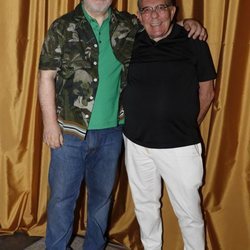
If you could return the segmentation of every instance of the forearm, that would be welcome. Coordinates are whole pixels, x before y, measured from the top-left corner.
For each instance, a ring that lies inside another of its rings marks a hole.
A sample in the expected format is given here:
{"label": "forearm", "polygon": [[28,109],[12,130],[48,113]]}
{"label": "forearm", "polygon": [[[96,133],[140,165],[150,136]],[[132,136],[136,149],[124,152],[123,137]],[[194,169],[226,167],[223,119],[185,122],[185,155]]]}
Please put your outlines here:
{"label": "forearm", "polygon": [[43,122],[45,126],[48,124],[53,123],[57,121],[56,109],[55,100],[55,83],[53,78],[51,77],[46,77],[41,71],[39,74],[39,99],[42,112],[43,120]]}
{"label": "forearm", "polygon": [[39,78],[39,97],[41,109],[42,110],[44,130],[43,135],[43,140],[49,147],[53,148],[57,148],[63,145],[63,138],[59,125],[57,121],[56,107],[55,100],[55,81],[56,71],[40,71]]}
{"label": "forearm", "polygon": [[200,110],[197,120],[198,124],[200,125],[201,123],[204,119],[207,112],[208,111],[213,99],[212,98],[210,99],[205,99],[207,100],[200,99]]}
{"label": "forearm", "polygon": [[200,108],[199,114],[197,120],[198,124],[200,125],[204,118],[214,98],[214,94],[213,81],[208,81],[208,82],[200,84],[199,94]]}

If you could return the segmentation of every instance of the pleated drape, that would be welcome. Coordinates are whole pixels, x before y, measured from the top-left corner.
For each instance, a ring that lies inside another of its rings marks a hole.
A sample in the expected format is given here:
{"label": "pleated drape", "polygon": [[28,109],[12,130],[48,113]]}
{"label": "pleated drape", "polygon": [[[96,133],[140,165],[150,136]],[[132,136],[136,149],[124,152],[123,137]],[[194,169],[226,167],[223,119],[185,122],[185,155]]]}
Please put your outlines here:
{"label": "pleated drape", "polygon": [[[206,150],[204,154],[206,169],[202,191],[204,214],[206,222],[207,244],[210,250],[250,250],[250,66],[250,31],[249,22],[250,4],[249,0],[208,0],[183,0],[178,2],[179,10],[179,19],[193,17],[201,21],[207,29],[209,36],[208,41],[218,73],[216,84],[216,95],[214,103],[201,127],[203,137]],[[0,234],[8,234],[17,231],[24,231],[31,235],[44,235],[46,224],[46,207],[49,194],[48,181],[49,150],[42,142],[42,127],[41,114],[37,96],[37,70],[41,46],[46,32],[49,26],[54,19],[72,9],[78,4],[80,0],[19,0],[5,1],[0,2],[0,32],[1,36],[0,51],[0,87],[0,206]],[[134,214],[132,200],[122,159],[116,187],[114,191],[114,200],[109,233],[111,241],[125,245],[131,249],[141,249],[138,226]],[[177,223],[165,191],[162,200],[162,213],[164,224],[164,250],[181,250],[183,245]],[[86,195],[83,187],[77,210],[75,231],[84,235],[86,222]],[[136,0],[118,0],[113,3],[119,9],[136,13]]]}

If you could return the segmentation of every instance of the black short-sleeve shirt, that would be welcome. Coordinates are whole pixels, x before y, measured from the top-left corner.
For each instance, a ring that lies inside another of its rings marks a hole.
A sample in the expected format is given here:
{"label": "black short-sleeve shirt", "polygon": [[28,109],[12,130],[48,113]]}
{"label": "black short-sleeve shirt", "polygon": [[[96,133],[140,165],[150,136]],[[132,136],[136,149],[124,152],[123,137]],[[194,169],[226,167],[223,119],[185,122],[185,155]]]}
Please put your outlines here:
{"label": "black short-sleeve shirt", "polygon": [[175,24],[169,36],[157,42],[151,40],[145,31],[139,33],[136,37],[128,74],[128,83],[122,98],[125,114],[124,135],[137,144],[147,147],[154,148],[171,148],[192,145],[201,141],[197,120],[199,112],[199,98],[198,91],[200,82],[216,79],[216,75],[211,55],[207,43],[203,41],[188,38],[187,33],[182,26]]}

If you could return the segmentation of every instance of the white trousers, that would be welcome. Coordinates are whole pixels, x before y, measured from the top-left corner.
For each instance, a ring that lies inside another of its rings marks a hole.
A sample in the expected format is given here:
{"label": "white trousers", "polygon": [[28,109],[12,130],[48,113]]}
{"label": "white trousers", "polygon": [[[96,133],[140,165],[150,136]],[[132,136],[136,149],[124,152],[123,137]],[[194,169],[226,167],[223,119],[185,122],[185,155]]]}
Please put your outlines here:
{"label": "white trousers", "polygon": [[135,212],[140,228],[141,240],[145,250],[158,250],[162,249],[162,224],[160,212],[161,182],[161,178],[164,180],[171,204],[178,220],[184,243],[184,250],[205,250],[204,235],[204,224],[200,204],[200,198],[198,190],[202,183],[203,171],[203,167],[201,155],[201,144],[182,147],[166,149],[156,149],[143,147],[132,142],[124,136],[125,146],[125,160],[128,177],[133,199],[135,206]]}

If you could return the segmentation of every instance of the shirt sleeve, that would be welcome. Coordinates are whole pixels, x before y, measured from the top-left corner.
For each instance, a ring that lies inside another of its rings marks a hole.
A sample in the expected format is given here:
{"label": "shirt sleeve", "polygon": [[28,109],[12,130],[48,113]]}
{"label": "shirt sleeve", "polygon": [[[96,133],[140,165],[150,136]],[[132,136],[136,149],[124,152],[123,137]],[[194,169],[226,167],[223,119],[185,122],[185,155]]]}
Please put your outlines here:
{"label": "shirt sleeve", "polygon": [[63,44],[63,36],[60,27],[60,23],[56,21],[50,26],[50,27],[45,38],[42,48],[39,63],[39,69],[42,70],[57,70],[61,65],[62,50]]}
{"label": "shirt sleeve", "polygon": [[196,43],[196,47],[195,51],[197,60],[196,69],[199,82],[207,81],[212,80],[216,78],[216,73],[212,57],[207,43],[206,42],[197,40]]}

